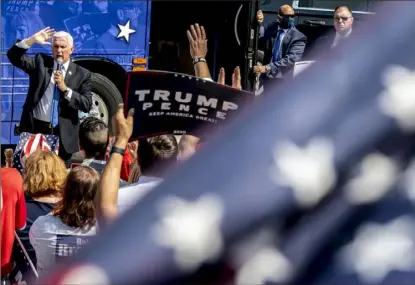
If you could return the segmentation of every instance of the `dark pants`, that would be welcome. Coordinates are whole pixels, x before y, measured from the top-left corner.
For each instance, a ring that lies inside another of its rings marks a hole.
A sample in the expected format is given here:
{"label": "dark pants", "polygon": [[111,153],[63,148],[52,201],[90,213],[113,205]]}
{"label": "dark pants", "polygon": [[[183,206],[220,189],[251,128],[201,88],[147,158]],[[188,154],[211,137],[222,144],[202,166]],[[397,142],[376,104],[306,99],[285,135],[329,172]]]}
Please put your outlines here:
{"label": "dark pants", "polygon": [[57,127],[52,128],[52,125],[48,122],[41,121],[36,119],[34,119],[34,133],[49,134],[51,134],[59,136],[59,156],[65,163],[67,167],[69,167],[71,162],[70,162],[72,154],[66,152],[66,151],[62,143],[59,131],[59,125],[55,126]]}

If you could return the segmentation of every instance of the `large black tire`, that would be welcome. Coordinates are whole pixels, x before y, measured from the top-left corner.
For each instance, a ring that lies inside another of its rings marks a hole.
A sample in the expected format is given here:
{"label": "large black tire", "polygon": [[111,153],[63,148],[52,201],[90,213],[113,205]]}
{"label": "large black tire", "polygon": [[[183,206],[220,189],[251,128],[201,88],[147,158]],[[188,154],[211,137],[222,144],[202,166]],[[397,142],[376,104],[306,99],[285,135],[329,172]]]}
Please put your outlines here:
{"label": "large black tire", "polygon": [[[110,135],[113,135],[112,128],[111,120],[112,116],[116,113],[119,104],[123,102],[122,96],[116,86],[106,77],[100,74],[92,73],[91,78],[91,86],[92,92],[99,96],[105,104],[108,111],[108,124]],[[93,104],[98,104],[97,102],[93,102]]]}

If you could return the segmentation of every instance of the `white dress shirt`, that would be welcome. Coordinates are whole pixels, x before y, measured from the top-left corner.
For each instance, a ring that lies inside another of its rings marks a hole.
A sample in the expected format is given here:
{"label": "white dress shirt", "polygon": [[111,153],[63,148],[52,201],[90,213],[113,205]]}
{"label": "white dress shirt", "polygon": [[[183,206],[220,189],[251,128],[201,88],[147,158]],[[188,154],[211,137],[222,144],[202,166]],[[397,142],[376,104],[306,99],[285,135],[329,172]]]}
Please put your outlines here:
{"label": "white dress shirt", "polygon": [[[54,63],[53,70],[49,84],[45,91],[45,92],[40,101],[34,109],[33,112],[33,116],[38,120],[49,122],[51,121],[51,114],[53,106],[53,99],[55,87],[54,75],[56,71],[57,67],[57,63],[55,60]],[[31,47],[26,44],[25,39],[15,44],[19,47],[24,49],[28,49]],[[63,64],[63,68],[62,73],[65,79],[70,62],[69,60]],[[69,87],[68,92],[65,97],[69,102],[72,95],[72,91]]]}
{"label": "white dress shirt", "polygon": [[331,47],[333,48],[334,47],[338,45],[336,44],[338,44],[340,40],[347,38],[351,35],[352,29],[351,29],[343,36],[336,32],[336,35]]}

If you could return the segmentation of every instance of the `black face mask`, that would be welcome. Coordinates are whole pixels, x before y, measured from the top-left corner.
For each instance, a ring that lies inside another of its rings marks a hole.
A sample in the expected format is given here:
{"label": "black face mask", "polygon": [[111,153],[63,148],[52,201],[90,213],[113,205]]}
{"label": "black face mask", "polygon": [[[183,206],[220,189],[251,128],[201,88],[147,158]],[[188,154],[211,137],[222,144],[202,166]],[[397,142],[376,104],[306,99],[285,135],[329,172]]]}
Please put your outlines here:
{"label": "black face mask", "polygon": [[282,29],[288,29],[295,25],[295,19],[294,17],[290,17],[284,16],[285,17],[280,18],[278,22],[279,22],[279,27]]}

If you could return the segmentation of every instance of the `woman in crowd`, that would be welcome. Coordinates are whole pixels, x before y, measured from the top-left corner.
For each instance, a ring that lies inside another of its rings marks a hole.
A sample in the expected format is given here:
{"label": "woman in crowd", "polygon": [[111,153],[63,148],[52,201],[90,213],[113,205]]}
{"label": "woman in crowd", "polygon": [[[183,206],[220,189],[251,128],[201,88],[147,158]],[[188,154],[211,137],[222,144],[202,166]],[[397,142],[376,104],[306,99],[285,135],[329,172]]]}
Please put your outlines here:
{"label": "woman in crowd", "polygon": [[55,264],[65,262],[66,257],[72,256],[89,241],[90,238],[96,234],[96,223],[94,203],[94,198],[98,188],[99,178],[97,171],[89,167],[81,165],[72,169],[68,176],[66,184],[62,192],[62,199],[56,206],[51,214],[38,218],[32,226],[30,232],[30,241],[35,250],[37,258],[37,268],[40,275],[47,274],[52,269]]}
{"label": "woman in crowd", "polygon": [[[37,218],[49,214],[55,205],[61,198],[61,192],[65,184],[68,172],[63,161],[55,154],[51,152],[42,150],[37,150],[28,156],[24,164],[23,175],[27,212],[26,227],[22,230],[16,231],[34,264],[36,264],[36,257],[35,252],[29,240],[29,232],[31,227]],[[25,260],[16,260],[18,264],[25,264]],[[15,258],[20,259],[24,256],[17,254]],[[21,272],[24,274],[27,272]]]}

